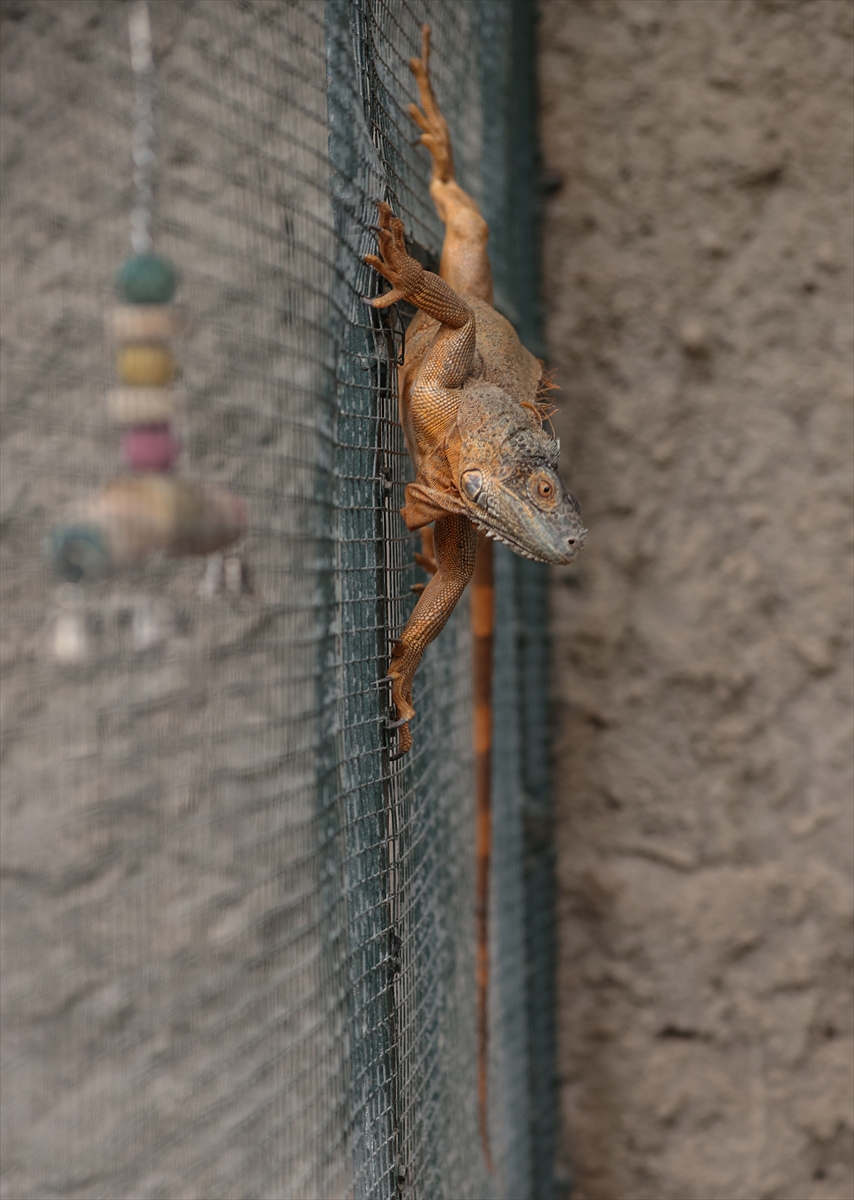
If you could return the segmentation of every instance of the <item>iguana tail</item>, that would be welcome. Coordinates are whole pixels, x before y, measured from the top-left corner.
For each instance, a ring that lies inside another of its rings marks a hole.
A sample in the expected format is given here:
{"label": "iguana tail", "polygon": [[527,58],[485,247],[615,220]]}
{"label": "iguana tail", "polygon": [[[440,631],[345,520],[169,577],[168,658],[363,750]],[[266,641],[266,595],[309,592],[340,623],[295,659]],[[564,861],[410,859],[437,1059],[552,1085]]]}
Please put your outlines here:
{"label": "iguana tail", "polygon": [[483,1151],[489,1172],[493,1173],[488,1126],[488,1051],[489,1031],[488,1008],[489,984],[489,903],[492,827],[491,782],[492,736],[493,730],[492,695],[494,615],[493,548],[491,540],[480,534],[472,582],[471,615],[473,650],[473,690],[476,800],[476,954],[479,1124]]}

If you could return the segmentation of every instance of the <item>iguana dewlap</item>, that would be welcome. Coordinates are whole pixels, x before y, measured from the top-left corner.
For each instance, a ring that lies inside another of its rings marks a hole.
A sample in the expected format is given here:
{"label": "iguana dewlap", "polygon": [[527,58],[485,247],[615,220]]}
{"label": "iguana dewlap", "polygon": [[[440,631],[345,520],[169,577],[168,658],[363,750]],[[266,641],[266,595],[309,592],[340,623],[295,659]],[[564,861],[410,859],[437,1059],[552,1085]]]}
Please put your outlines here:
{"label": "iguana dewlap", "polygon": [[[400,733],[398,757],[411,747],[412,680],[424,650],[445,625],[474,570],[478,529],[537,562],[568,564],[577,557],[585,537],[578,503],[557,474],[559,443],[543,429],[544,398],[549,385],[541,364],[521,343],[511,324],[492,307],[492,280],[486,249],[488,228],[475,203],[456,183],[448,129],[435,100],[428,74],[429,32],[425,32],[424,55],[410,64],[418,82],[423,112],[413,105],[410,111],[434,160],[430,192],[446,230],[439,276],[427,271],[406,252],[403,226],[386,203],[379,204],[379,257],[370,254],[365,260],[394,286],[371,304],[380,309],[404,299],[419,308],[407,332],[405,363],[399,373],[400,419],[417,478],[407,486],[403,516],[410,531],[432,524],[435,571],[395,645],[389,671]],[[432,560],[419,559],[432,570]]]}

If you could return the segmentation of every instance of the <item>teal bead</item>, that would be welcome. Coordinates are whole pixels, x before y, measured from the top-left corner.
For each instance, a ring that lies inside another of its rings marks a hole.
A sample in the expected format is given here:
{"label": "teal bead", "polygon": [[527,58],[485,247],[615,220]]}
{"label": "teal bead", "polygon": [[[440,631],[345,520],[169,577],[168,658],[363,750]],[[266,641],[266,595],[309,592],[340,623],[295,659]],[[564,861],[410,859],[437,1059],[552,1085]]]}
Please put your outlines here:
{"label": "teal bead", "polygon": [[119,268],[115,280],[116,293],[130,304],[166,304],[173,298],[177,284],[177,274],[175,269],[167,260],[151,255],[139,255],[126,259]]}
{"label": "teal bead", "polygon": [[72,523],[56,527],[44,538],[43,553],[54,570],[64,579],[75,583],[96,581],[107,574],[110,568],[110,555],[101,530],[92,525]]}

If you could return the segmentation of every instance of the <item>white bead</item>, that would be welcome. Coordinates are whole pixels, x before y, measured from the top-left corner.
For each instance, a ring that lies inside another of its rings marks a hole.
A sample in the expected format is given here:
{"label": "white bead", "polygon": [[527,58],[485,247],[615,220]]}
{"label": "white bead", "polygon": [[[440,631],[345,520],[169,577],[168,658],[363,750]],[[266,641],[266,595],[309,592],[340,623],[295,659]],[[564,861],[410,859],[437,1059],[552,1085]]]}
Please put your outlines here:
{"label": "white bead", "polygon": [[159,342],[168,341],[177,336],[183,331],[184,321],[180,312],[168,305],[126,305],[114,309],[108,316],[109,328],[115,340],[122,344],[155,341]]}
{"label": "white bead", "polygon": [[123,425],[154,424],[169,421],[175,413],[176,405],[175,394],[170,387],[127,387],[112,390],[108,396],[108,411],[113,420]]}

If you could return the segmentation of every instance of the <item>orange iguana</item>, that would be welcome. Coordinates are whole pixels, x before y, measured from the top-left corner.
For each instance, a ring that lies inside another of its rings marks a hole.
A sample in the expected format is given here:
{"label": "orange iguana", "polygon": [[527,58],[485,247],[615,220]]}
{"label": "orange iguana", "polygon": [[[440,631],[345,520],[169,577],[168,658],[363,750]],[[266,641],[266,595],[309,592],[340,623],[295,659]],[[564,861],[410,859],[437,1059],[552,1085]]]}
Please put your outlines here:
{"label": "orange iguana", "polygon": [[392,284],[392,290],[368,303],[383,309],[402,299],[419,308],[407,331],[405,361],[399,372],[400,419],[417,480],[406,487],[403,517],[410,531],[423,530],[423,553],[415,558],[432,575],[392,651],[388,675],[400,734],[396,759],[411,749],[412,680],[424,651],[442,630],[470,579],[474,576],[472,607],[477,793],[477,957],[480,1123],[485,1155],[491,1171],[486,1117],[488,939],[487,922],[491,814],[490,805],[491,707],[493,604],[491,537],[535,561],[565,564],[573,561],[585,542],[579,506],[556,472],[560,444],[542,428],[550,407],[544,398],[552,385],[540,362],[522,346],[512,325],[492,307],[493,289],[487,250],[488,227],[475,202],[457,185],[448,129],[435,98],[429,76],[430,29],[424,25],[422,57],[409,62],[418,84],[422,110],[413,104],[409,110],[432,157],[431,197],[446,228],[439,275],[428,272],[406,252],[403,225],[386,203],[379,203],[379,257],[370,255],[364,260]]}

